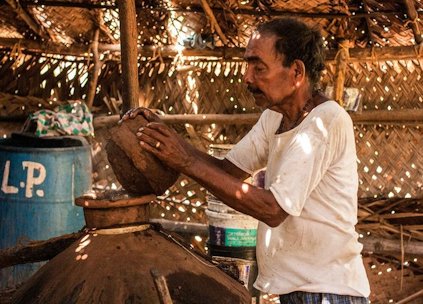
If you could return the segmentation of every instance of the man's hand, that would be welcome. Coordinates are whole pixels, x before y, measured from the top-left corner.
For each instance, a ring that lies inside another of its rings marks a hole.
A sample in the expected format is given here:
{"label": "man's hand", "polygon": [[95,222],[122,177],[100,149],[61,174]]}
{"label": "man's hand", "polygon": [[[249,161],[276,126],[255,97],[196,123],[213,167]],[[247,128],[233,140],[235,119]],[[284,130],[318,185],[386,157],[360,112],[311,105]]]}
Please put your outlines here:
{"label": "man's hand", "polygon": [[149,122],[146,126],[139,129],[137,136],[140,141],[141,148],[155,155],[168,166],[182,173],[186,173],[188,168],[193,165],[196,159],[195,154],[195,149],[182,138],[172,129],[161,122]]}
{"label": "man's hand", "polygon": [[138,130],[137,135],[141,148],[155,155],[166,165],[180,172],[185,173],[188,167],[192,165],[196,159],[195,148],[188,143],[171,128],[163,123],[160,117],[147,108],[139,107],[128,111],[121,119],[120,123],[128,119],[132,119],[141,114],[149,123],[145,126],[141,126]]}
{"label": "man's hand", "polygon": [[139,115],[143,116],[148,122],[161,122],[161,120],[158,115],[154,113],[149,109],[142,107],[137,107],[139,108],[134,108],[127,111],[122,117],[118,124],[120,124],[124,121],[128,119],[132,119]]}

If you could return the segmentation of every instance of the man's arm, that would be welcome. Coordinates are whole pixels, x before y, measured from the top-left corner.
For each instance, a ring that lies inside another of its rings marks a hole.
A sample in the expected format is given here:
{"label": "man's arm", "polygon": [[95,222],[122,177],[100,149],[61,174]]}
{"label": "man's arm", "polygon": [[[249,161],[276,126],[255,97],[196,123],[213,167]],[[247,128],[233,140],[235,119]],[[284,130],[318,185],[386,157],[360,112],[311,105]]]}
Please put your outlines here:
{"label": "man's arm", "polygon": [[236,210],[249,215],[267,224],[268,226],[275,227],[285,220],[288,215],[279,205],[271,191],[256,187],[242,181],[250,175],[239,168],[226,159],[220,160],[196,149],[180,137],[175,131],[164,124],[156,114],[145,108],[137,108],[129,111],[122,118],[122,120],[133,118],[137,115],[143,115],[150,123],[145,126],[140,128],[137,135],[140,140],[140,146],[145,150],[155,155],[168,166],[192,178],[206,188],[214,195]]}
{"label": "man's arm", "polygon": [[232,176],[239,180],[244,180],[250,176],[251,175],[239,168],[231,162],[226,159],[219,159],[201,151],[197,149],[195,149],[195,154],[197,158],[202,160],[208,163],[213,166],[215,166]]}
{"label": "man's arm", "polygon": [[256,187],[242,181],[248,176],[248,174],[227,160],[220,160],[199,151],[185,141],[173,130],[162,123],[153,122],[140,129],[138,136],[140,140],[140,144],[143,149],[155,155],[167,165],[192,178],[202,185],[214,195],[236,210],[249,215],[263,222],[272,227],[278,226],[288,215],[279,205],[271,191]]}
{"label": "man's arm", "polygon": [[[238,211],[249,215],[267,224],[268,226],[275,227],[285,220],[288,215],[279,205],[271,191],[263,189],[241,181],[240,179],[229,174],[224,170],[206,161],[197,158],[192,160],[191,165],[187,166],[183,172],[198,182],[214,195],[220,199],[226,204]],[[226,160],[225,161],[239,170],[241,170]]]}

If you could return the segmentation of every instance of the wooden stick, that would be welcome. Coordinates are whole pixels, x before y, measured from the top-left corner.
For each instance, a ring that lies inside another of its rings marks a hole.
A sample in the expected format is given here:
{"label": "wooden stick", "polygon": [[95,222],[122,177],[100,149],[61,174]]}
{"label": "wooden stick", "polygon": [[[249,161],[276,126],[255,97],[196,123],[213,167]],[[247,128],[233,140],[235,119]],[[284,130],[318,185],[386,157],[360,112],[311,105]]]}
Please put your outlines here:
{"label": "wooden stick", "polygon": [[403,299],[395,303],[398,304],[405,304],[410,302],[415,299],[420,298],[418,297],[423,296],[423,287],[422,289]]}
{"label": "wooden stick", "polygon": [[[374,44],[373,37],[372,29],[371,26],[372,22],[370,18],[370,16],[364,16],[365,21],[369,39],[369,44]],[[368,4],[367,4],[366,0],[362,0],[363,2],[364,11],[368,12],[371,11]]]}
{"label": "wooden stick", "polygon": [[123,88],[123,105],[122,109],[124,113],[130,109],[139,106],[139,92],[138,71],[137,48],[137,26],[136,15],[135,0],[118,0],[119,15],[120,23],[120,35],[122,52],[121,57]]}
{"label": "wooden stick", "polygon": [[[349,49],[350,57],[348,62],[361,62],[376,61],[399,60],[406,60],[423,58],[423,53],[418,46],[400,46],[398,47],[362,48],[353,48]],[[80,44],[75,44],[68,46],[55,43],[34,41],[30,40],[13,38],[0,38],[0,46],[11,48],[17,43],[20,43],[21,48],[40,53],[67,55],[86,57],[90,56],[88,46]],[[213,49],[186,49],[182,50],[182,55],[188,57],[213,57],[222,58],[228,60],[242,60],[246,48],[232,47],[217,47]],[[153,46],[138,46],[138,52],[145,57],[152,57],[154,53],[160,50],[161,58],[173,58],[178,55],[178,49],[173,46],[165,46],[161,47]],[[115,53],[119,55],[122,47],[118,44],[99,44],[99,51]],[[337,50],[327,50],[326,63],[334,63],[337,52]]]}
{"label": "wooden stick", "polygon": [[99,58],[98,48],[99,34],[99,29],[97,28],[94,33],[93,38],[92,46],[92,50],[94,65],[91,71],[90,76],[88,87],[88,91],[86,99],[86,103],[89,109],[91,109],[92,108],[94,99],[96,92],[98,80],[99,72],[101,68],[101,62]]}
{"label": "wooden stick", "polygon": [[150,272],[153,278],[156,288],[157,289],[160,301],[161,304],[172,304],[173,302],[171,298],[170,294],[165,277],[159,273],[157,269],[150,269]]}
{"label": "wooden stick", "polygon": [[415,213],[409,212],[405,212],[403,213],[385,214],[377,215],[381,218],[386,219],[396,219],[401,218],[418,217],[423,217],[423,213]]}
{"label": "wooden stick", "polygon": [[419,27],[418,16],[418,14],[415,7],[414,1],[410,0],[404,0],[404,4],[405,4],[409,20],[410,20],[410,26],[413,32],[416,44],[421,44],[423,41],[422,33]]}
{"label": "wooden stick", "polygon": [[225,35],[221,29],[215,17],[213,12],[208,3],[207,0],[201,0],[201,6],[203,7],[204,11],[208,17],[212,26],[216,31],[221,39],[224,45],[228,45],[228,41]]}
{"label": "wooden stick", "polygon": [[343,98],[345,77],[349,55],[349,41],[344,40],[339,43],[339,49],[335,59],[336,61],[335,81],[334,86],[334,99],[343,107],[344,102]]}
{"label": "wooden stick", "polygon": [[65,249],[84,234],[83,232],[72,233],[42,241],[33,241],[28,244],[0,250],[0,269],[2,268],[9,267],[14,265],[38,262],[51,259]]}

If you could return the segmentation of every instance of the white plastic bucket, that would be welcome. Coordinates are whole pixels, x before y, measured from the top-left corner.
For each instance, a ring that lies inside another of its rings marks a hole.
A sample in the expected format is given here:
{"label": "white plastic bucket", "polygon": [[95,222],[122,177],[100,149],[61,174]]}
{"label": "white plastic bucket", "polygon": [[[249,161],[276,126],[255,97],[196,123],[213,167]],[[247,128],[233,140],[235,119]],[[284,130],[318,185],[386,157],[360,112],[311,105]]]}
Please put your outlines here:
{"label": "white plastic bucket", "polygon": [[232,247],[255,247],[256,243],[257,228],[258,222],[257,220],[249,216],[239,213],[220,212],[207,209],[206,212],[209,222],[209,245]]}

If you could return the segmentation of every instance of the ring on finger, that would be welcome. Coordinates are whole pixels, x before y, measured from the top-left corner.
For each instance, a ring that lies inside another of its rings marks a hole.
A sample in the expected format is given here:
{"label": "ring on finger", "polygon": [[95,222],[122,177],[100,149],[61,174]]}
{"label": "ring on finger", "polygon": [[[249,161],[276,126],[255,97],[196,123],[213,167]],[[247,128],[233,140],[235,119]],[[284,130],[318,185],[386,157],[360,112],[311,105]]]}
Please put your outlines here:
{"label": "ring on finger", "polygon": [[161,143],[160,141],[157,141],[156,145],[155,143],[155,148],[158,149],[160,147]]}

